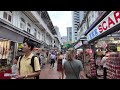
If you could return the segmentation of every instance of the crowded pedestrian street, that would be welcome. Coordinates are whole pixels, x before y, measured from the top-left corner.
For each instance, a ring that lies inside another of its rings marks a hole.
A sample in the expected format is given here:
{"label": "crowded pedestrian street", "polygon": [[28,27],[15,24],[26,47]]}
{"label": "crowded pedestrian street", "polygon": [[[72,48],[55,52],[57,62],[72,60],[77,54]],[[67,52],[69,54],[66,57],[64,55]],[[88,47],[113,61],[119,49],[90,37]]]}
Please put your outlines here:
{"label": "crowded pedestrian street", "polygon": [[120,79],[120,11],[0,11],[0,79]]}

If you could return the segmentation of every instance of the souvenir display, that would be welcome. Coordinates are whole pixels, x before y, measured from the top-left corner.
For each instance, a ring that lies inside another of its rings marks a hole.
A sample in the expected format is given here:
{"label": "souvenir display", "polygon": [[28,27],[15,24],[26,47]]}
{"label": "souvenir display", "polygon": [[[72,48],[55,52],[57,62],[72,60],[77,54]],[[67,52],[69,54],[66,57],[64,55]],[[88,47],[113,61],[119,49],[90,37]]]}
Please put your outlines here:
{"label": "souvenir display", "polygon": [[[110,53],[109,59],[108,57],[109,63],[107,63],[107,79],[120,79],[120,60],[119,56],[118,58],[119,54],[118,52],[110,52],[109,55]],[[117,58],[117,59],[116,60],[116,58]]]}

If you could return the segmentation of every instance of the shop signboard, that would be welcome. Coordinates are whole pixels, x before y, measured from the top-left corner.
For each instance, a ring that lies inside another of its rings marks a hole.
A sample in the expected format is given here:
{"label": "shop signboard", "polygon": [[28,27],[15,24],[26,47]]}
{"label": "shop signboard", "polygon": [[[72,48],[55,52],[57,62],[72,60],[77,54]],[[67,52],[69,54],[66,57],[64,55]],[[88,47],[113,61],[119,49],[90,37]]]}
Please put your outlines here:
{"label": "shop signboard", "polygon": [[82,41],[79,41],[74,47],[75,49],[81,46],[82,45]]}
{"label": "shop signboard", "polygon": [[111,11],[101,22],[90,31],[87,35],[87,40],[89,41],[100,35],[109,30],[115,26],[120,23],[120,11]]}

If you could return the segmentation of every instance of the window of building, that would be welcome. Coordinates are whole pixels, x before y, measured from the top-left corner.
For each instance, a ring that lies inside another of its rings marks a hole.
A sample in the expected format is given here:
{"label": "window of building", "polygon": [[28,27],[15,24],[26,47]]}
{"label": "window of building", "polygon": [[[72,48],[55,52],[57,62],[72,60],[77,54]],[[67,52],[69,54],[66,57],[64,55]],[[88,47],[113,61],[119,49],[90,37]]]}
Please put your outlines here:
{"label": "window of building", "polygon": [[30,33],[31,32],[30,28],[27,28],[27,32]]}
{"label": "window of building", "polygon": [[27,24],[27,32],[30,33],[31,31],[31,26],[28,22]]}
{"label": "window of building", "polygon": [[92,18],[94,18],[94,10],[92,13]]}
{"label": "window of building", "polygon": [[34,29],[34,34],[35,38],[37,35],[37,31],[38,30]]}
{"label": "window of building", "polygon": [[75,40],[77,40],[77,37],[75,37]]}
{"label": "window of building", "polygon": [[11,22],[12,20],[12,11],[4,11],[3,14],[3,18],[8,21]]}
{"label": "window of building", "polygon": [[88,24],[90,27],[90,17],[88,17]]}
{"label": "window of building", "polygon": [[11,23],[11,15],[10,16],[9,14],[8,19]]}
{"label": "window of building", "polygon": [[7,13],[5,11],[3,14],[3,18],[7,19]]}
{"label": "window of building", "polygon": [[38,37],[40,40],[40,32],[38,30]]}
{"label": "window of building", "polygon": [[20,28],[24,30],[25,30],[25,20],[22,18],[20,18]]}
{"label": "window of building", "polygon": [[42,33],[42,40],[44,40],[44,35]]}

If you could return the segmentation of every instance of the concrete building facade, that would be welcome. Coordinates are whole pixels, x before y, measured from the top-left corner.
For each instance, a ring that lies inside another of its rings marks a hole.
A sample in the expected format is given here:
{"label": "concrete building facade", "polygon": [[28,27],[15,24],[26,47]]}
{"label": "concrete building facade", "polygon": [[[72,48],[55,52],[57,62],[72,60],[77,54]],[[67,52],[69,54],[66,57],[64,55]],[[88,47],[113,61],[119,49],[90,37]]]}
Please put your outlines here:
{"label": "concrete building facade", "polygon": [[55,39],[54,45],[60,52],[61,50],[61,44],[62,44],[61,40],[61,36],[59,30],[60,29],[56,26],[54,26],[55,29],[57,33],[58,34],[54,35]]}
{"label": "concrete building facade", "polygon": [[72,27],[67,27],[67,42],[71,44],[72,42]]}

